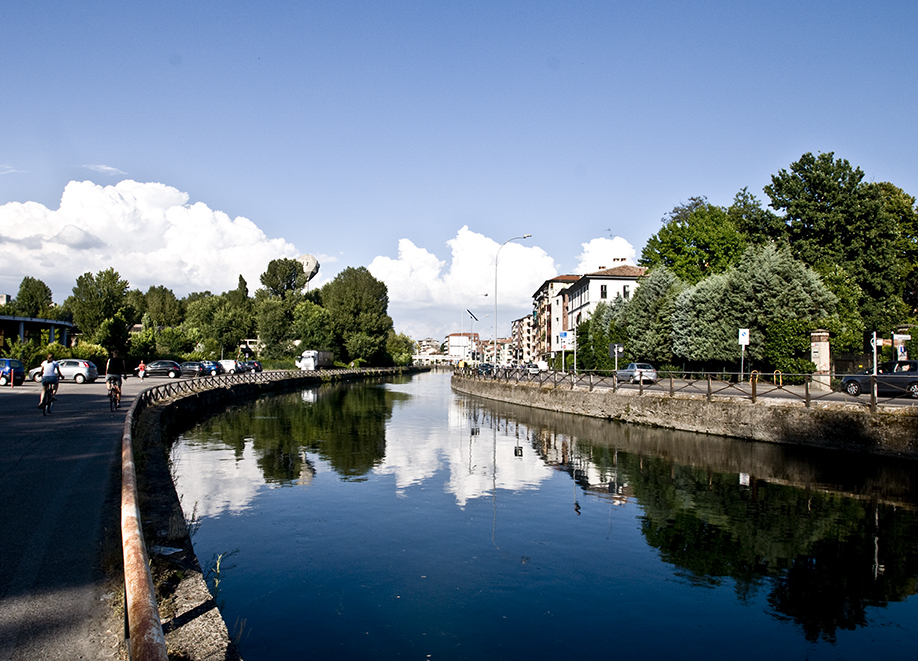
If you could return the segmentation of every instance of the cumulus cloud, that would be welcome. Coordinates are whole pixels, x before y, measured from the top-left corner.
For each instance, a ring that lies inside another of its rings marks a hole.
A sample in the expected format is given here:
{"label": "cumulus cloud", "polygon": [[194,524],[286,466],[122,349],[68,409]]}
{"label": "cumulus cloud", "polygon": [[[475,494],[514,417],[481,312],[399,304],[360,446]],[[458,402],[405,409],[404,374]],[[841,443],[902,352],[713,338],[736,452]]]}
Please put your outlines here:
{"label": "cumulus cloud", "polygon": [[[480,320],[476,331],[489,336],[492,332],[494,303],[495,257],[501,244],[464,226],[447,243],[452,255],[448,262],[405,238],[398,242],[398,258],[378,256],[367,266],[371,273],[387,284],[390,301],[390,314],[396,322],[397,329],[417,339],[430,336],[438,339],[459,330],[460,320],[467,333],[465,309],[472,309]],[[541,284],[558,273],[554,260],[540,247],[520,242],[510,242],[500,250],[498,266],[498,331],[501,336],[509,335],[510,321],[532,312],[532,295]]]}
{"label": "cumulus cloud", "polygon": [[89,181],[72,181],[65,187],[59,209],[53,210],[35,202],[0,204],[0,251],[4,256],[0,271],[0,292],[15,294],[23,277],[27,275],[43,280],[55,293],[55,300],[60,303],[71,291],[77,277],[86,272],[96,272],[112,267],[135,288],[145,290],[152,285],[166,285],[180,297],[192,291],[210,290],[216,293],[235,288],[241,273],[253,291],[259,284],[259,277],[271,259],[296,257],[299,253],[293,245],[282,239],[270,239],[251,221],[243,217],[232,218],[201,203],[189,204],[188,194],[163,184],[125,180],[113,186],[101,186]]}
{"label": "cumulus cloud", "polygon": [[582,253],[578,257],[578,264],[575,273],[580,274],[595,272],[603,268],[610,268],[616,265],[621,265],[622,262],[633,265],[637,253],[631,243],[620,237],[611,238],[596,238],[586,243],[581,244],[583,249]]}

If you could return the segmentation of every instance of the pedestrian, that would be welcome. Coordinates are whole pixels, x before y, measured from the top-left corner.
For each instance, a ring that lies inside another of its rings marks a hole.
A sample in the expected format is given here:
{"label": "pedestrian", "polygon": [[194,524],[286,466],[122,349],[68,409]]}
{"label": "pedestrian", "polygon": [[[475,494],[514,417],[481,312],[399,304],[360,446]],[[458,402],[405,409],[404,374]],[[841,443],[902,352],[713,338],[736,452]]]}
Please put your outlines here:
{"label": "pedestrian", "polygon": [[139,378],[142,383],[145,375],[146,366],[142,358],[137,368]]}

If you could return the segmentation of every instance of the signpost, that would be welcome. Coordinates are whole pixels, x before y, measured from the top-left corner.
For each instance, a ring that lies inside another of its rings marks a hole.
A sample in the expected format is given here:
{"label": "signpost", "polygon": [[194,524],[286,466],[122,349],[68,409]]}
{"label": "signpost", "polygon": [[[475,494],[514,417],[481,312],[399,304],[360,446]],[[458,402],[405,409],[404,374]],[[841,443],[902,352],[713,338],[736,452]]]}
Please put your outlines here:
{"label": "signpost", "polygon": [[746,347],[749,343],[749,328],[741,328],[738,332],[738,342],[741,347],[742,352],[741,355],[741,364],[740,381],[744,381],[744,360]]}
{"label": "signpost", "polygon": [[619,343],[611,343],[609,346],[609,354],[610,358],[614,358],[615,364],[615,369],[617,372],[618,358],[623,355],[624,351],[624,345]]}

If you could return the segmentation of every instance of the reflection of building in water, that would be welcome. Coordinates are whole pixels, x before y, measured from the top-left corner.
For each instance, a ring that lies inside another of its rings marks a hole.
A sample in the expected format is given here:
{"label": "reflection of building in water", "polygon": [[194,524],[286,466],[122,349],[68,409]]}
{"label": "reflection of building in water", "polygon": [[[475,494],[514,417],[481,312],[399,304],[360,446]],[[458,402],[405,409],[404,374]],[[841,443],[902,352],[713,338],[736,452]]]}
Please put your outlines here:
{"label": "reflection of building in water", "polygon": [[583,450],[572,437],[544,428],[531,432],[532,444],[545,462],[556,469],[568,473],[576,483],[586,493],[604,500],[609,500],[618,505],[623,505],[633,498],[629,485],[620,474],[617,459],[617,451],[612,455],[610,464],[601,464],[595,461],[592,455],[593,450],[592,445]]}
{"label": "reflection of building in water", "polygon": [[294,483],[298,485],[309,486],[316,475],[316,470],[312,463],[309,459],[306,451],[301,451],[300,455],[301,463],[299,478]]}

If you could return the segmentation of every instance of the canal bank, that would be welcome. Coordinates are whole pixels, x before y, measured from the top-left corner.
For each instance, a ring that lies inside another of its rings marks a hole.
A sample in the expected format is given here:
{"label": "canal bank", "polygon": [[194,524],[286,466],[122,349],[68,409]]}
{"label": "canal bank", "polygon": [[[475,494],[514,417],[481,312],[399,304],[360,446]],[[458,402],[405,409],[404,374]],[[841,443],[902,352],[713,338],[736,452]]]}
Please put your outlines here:
{"label": "canal bank", "polygon": [[774,398],[760,398],[755,402],[737,397],[701,395],[644,390],[592,390],[579,386],[512,382],[476,379],[454,374],[451,383],[456,391],[489,399],[559,412],[643,425],[765,442],[803,445],[831,449],[918,458],[918,414],[912,407],[886,408],[873,412],[863,406],[832,402],[822,402],[807,407],[803,402]]}

